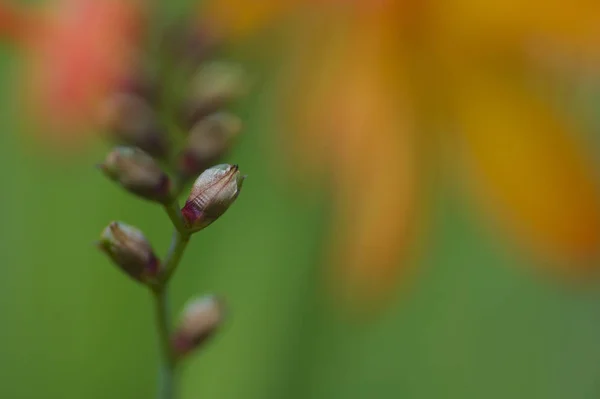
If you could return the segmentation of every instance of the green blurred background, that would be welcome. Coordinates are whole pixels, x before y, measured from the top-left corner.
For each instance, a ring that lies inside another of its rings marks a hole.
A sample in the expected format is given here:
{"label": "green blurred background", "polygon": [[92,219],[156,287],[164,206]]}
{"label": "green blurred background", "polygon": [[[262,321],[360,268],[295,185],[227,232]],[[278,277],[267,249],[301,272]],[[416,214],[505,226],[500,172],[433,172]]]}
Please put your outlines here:
{"label": "green blurred background", "polygon": [[[244,134],[230,157],[249,176],[239,200],[214,226],[195,236],[172,286],[172,307],[175,312],[192,295],[211,292],[225,295],[230,311],[227,323],[208,347],[185,363],[181,374],[182,397],[231,399],[436,398],[597,398],[600,394],[600,291],[594,286],[582,291],[566,289],[529,272],[536,267],[526,256],[510,248],[510,243],[492,234],[454,184],[437,181],[426,210],[432,225],[415,268],[419,273],[409,294],[397,296],[384,312],[366,323],[348,318],[333,305],[323,284],[322,257],[329,205],[325,194],[310,198],[284,184],[265,149],[272,147],[275,133],[261,120],[261,98],[258,92],[241,109],[247,121]],[[160,253],[166,252],[171,232],[170,222],[158,206],[133,199],[102,177],[94,167],[106,148],[101,145],[65,161],[19,133],[18,112],[12,90],[2,90],[0,101],[0,175],[2,190],[0,255],[3,259],[0,289],[0,398],[153,398],[155,392],[158,355],[149,293],[122,276],[91,244],[110,220],[122,220],[142,228]],[[0,60],[0,87],[11,88],[19,67],[6,50]]]}

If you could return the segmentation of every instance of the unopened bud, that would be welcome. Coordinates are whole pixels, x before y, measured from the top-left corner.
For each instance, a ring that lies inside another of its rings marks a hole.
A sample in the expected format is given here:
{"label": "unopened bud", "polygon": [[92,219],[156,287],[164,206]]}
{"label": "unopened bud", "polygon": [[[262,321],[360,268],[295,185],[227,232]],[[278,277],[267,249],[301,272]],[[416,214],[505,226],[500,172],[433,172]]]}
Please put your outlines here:
{"label": "unopened bud", "polygon": [[191,232],[196,232],[208,226],[223,214],[235,200],[239,194],[244,180],[246,176],[241,175],[237,165],[222,164],[213,167],[206,170],[198,177],[193,186],[190,194],[185,205],[182,210],[182,213],[186,227]]}
{"label": "unopened bud", "polygon": [[155,160],[143,151],[134,147],[117,147],[108,154],[105,160],[100,166],[101,170],[111,179],[117,182],[123,187],[129,191],[143,198],[164,203],[170,201],[170,179],[162,170]]}
{"label": "unopened bud", "polygon": [[150,78],[149,73],[143,71],[142,68],[138,68],[134,73],[128,74],[120,78],[116,84],[115,94],[130,94],[141,98],[147,101],[150,106],[157,103],[160,92],[158,85]]}
{"label": "unopened bud", "polygon": [[215,52],[221,43],[219,37],[206,21],[199,24],[198,21],[187,18],[182,18],[167,28],[161,44],[162,50],[166,56],[187,64],[186,66],[196,66],[201,62],[205,60]]}
{"label": "unopened bud", "polygon": [[193,299],[184,308],[179,326],[174,333],[172,337],[172,343],[173,349],[177,356],[182,356],[187,354],[206,342],[214,333],[218,327],[222,324],[224,316],[224,307],[221,301],[217,298],[213,296],[205,296],[205,297]]}
{"label": "unopened bud", "polygon": [[179,160],[178,172],[185,179],[195,176],[217,162],[223,157],[230,148],[241,130],[242,124],[239,118],[231,114],[223,112],[219,112],[202,119],[194,125],[189,134],[186,146]]}
{"label": "unopened bud", "polygon": [[184,119],[187,126],[192,126],[198,121],[204,117],[226,106],[233,101],[241,97],[246,90],[245,79],[245,74],[243,68],[237,64],[221,62],[213,62],[202,66],[196,74],[192,82],[190,98],[185,105],[184,114]]}
{"label": "unopened bud", "polygon": [[133,227],[120,222],[111,222],[103,231],[100,239],[97,243],[98,248],[104,252],[126,273],[134,279],[143,282],[149,281],[156,277],[159,273],[160,263],[151,246],[141,231]]}
{"label": "unopened bud", "polygon": [[111,95],[100,110],[100,124],[116,142],[138,147],[155,157],[163,158],[168,154],[169,146],[166,133],[160,124],[157,116],[148,99],[143,96],[135,90],[146,90],[140,87],[129,91],[120,91]]}

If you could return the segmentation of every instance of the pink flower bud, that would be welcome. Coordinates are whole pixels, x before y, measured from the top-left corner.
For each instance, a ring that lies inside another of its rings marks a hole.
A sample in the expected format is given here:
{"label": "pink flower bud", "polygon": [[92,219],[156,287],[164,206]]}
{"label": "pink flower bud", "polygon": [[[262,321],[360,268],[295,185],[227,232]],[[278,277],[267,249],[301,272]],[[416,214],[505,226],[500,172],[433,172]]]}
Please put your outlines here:
{"label": "pink flower bud", "polygon": [[153,158],[140,149],[133,147],[117,147],[108,154],[104,162],[100,166],[101,170],[111,179],[117,182],[125,189],[143,198],[163,203],[170,201],[170,188],[171,184],[169,178],[162,170]]}
{"label": "pink flower bud", "polygon": [[[169,144],[166,132],[160,123],[149,99],[144,97],[139,91],[149,91],[153,88],[137,87],[127,87],[113,93],[104,101],[99,109],[99,125],[106,130],[110,138],[118,143],[138,147],[149,154],[158,158],[164,158],[169,152]],[[128,85],[143,84],[136,82],[127,82]]]}
{"label": "pink flower bud", "polygon": [[175,353],[179,356],[186,355],[206,342],[206,340],[212,336],[216,330],[222,323],[224,316],[224,307],[221,301],[213,296],[207,296],[194,299],[187,304],[182,313],[182,317],[179,325],[172,337],[172,345]]}
{"label": "pink flower bud", "polygon": [[134,279],[143,282],[151,280],[158,275],[160,267],[160,263],[151,246],[141,231],[133,227],[120,222],[111,222],[104,230],[99,241],[97,243],[98,248],[108,255],[113,261],[117,265],[126,273]]}
{"label": "pink flower bud", "polygon": [[228,105],[232,102],[243,96],[247,90],[245,71],[238,65],[233,63],[219,62],[211,62],[200,67],[191,84],[191,90],[189,98],[184,107],[184,122],[189,128],[206,116]]}
{"label": "pink flower bud", "polygon": [[208,169],[201,174],[195,182],[185,205],[182,210],[182,214],[187,228],[190,232],[196,232],[208,226],[218,218],[228,209],[238,196],[244,180],[246,176],[242,176],[237,165],[221,164]]}
{"label": "pink flower bud", "polygon": [[197,176],[198,174],[217,162],[226,154],[241,131],[242,123],[240,119],[234,115],[224,112],[219,112],[202,119],[194,125],[190,131],[185,148],[179,159],[178,172],[183,179]]}

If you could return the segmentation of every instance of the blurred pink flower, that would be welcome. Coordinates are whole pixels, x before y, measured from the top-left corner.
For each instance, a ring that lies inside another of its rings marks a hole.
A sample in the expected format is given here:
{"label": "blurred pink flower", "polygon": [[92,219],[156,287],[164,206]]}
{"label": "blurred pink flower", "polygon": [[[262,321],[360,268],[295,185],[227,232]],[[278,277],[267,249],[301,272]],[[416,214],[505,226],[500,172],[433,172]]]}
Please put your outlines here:
{"label": "blurred pink flower", "polygon": [[141,3],[135,0],[54,0],[46,3],[44,8],[18,9],[14,6],[0,5],[0,28],[4,36],[16,40],[23,51],[25,58],[22,76],[22,92],[36,130],[45,138],[62,146],[77,143],[89,136],[92,131],[98,105],[121,77],[132,66],[138,51],[139,41],[144,25]]}

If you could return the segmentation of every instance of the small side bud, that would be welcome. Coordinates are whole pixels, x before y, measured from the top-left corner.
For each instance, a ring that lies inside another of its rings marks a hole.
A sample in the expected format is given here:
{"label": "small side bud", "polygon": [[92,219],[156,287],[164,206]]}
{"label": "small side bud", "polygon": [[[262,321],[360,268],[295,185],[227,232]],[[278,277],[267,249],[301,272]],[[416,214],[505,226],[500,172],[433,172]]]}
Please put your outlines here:
{"label": "small side bud", "polygon": [[184,106],[184,120],[187,127],[191,127],[198,121],[204,117],[226,106],[231,102],[241,97],[246,92],[245,75],[243,68],[237,64],[221,62],[212,62],[200,67],[194,78],[192,83],[190,96],[187,102]]}
{"label": "small side bud", "polygon": [[193,186],[185,205],[182,209],[182,213],[186,227],[191,232],[196,232],[205,228],[217,219],[228,209],[238,196],[244,180],[246,176],[242,176],[237,165],[222,164],[213,167],[206,170],[198,177]]}
{"label": "small side bud", "polygon": [[116,84],[116,89],[114,94],[132,95],[137,96],[147,101],[148,104],[152,106],[158,102],[160,90],[155,81],[151,78],[149,73],[145,72],[140,68],[132,73],[124,75]]}
{"label": "small side bud", "polygon": [[123,187],[129,191],[143,198],[163,203],[170,201],[170,179],[162,170],[153,158],[140,149],[133,147],[117,147],[108,154],[104,162],[99,165],[101,170],[111,179],[117,182]]}
{"label": "small side bud", "polygon": [[166,57],[182,62],[191,67],[196,66],[214,54],[221,44],[219,37],[209,23],[198,23],[187,18],[182,18],[166,28],[166,32],[162,38],[161,48]]}
{"label": "small side bud", "polygon": [[202,119],[194,125],[189,134],[186,145],[179,159],[178,171],[181,177],[185,180],[197,175],[221,159],[231,147],[241,130],[242,126],[241,120],[237,117],[231,114],[223,112],[219,112]]}
{"label": "small side bud", "polygon": [[[135,88],[131,86],[131,91],[120,91],[113,94],[109,97],[100,109],[99,122],[101,127],[107,130],[112,139],[118,143],[135,146],[158,158],[163,158],[168,154],[169,146],[166,133],[160,124],[157,116],[148,99],[144,98],[141,92],[137,93],[136,91],[150,90],[142,87]],[[131,81],[130,85],[139,84]]]}
{"label": "small side bud", "polygon": [[224,318],[224,305],[219,299],[213,296],[207,296],[191,300],[184,308],[179,326],[175,331],[172,337],[172,343],[173,349],[178,357],[183,356],[198,348],[208,340],[222,323]]}
{"label": "small side bud", "polygon": [[97,243],[98,248],[108,255],[124,272],[137,281],[144,282],[150,281],[158,275],[160,267],[160,263],[151,246],[141,231],[133,227],[120,222],[111,222],[103,231],[100,239]]}

